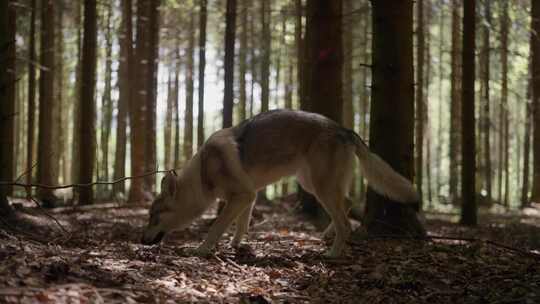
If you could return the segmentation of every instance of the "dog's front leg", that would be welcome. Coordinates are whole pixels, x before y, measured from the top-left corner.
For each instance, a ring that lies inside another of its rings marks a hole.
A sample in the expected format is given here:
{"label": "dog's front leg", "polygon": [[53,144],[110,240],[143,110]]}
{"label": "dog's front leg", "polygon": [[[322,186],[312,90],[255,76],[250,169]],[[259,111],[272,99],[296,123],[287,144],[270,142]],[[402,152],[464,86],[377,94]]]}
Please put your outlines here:
{"label": "dog's front leg", "polygon": [[198,255],[208,255],[214,248],[219,239],[225,231],[231,224],[242,212],[248,208],[255,197],[255,193],[241,193],[239,194],[234,194],[228,201],[225,207],[214,223],[212,225],[204,242],[197,248],[196,253]]}

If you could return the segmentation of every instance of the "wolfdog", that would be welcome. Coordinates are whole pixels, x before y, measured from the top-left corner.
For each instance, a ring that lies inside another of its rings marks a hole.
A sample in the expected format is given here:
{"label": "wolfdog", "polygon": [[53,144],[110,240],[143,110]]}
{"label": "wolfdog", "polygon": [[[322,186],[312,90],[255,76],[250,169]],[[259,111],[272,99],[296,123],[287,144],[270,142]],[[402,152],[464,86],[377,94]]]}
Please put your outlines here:
{"label": "wolfdog", "polygon": [[165,234],[173,230],[184,229],[218,199],[226,201],[225,206],[211,227],[205,240],[193,253],[199,255],[208,255],[214,248],[219,239],[229,226],[236,220],[236,230],[231,245],[237,247],[248,230],[253,206],[258,190],[286,176],[296,175],[299,183],[306,191],[314,195],[330,216],[335,237],[332,246],[324,255],[331,257],[341,256],[351,230],[347,215],[351,202],[346,198],[351,183],[356,155],[360,169],[371,188],[395,201],[403,203],[415,203],[420,200],[417,192],[409,181],[395,171],[377,155],[371,153],[358,134],[319,114],[289,110],[274,110],[259,114],[233,127],[220,130],[212,134],[199,150],[177,175],[168,172],[161,182],[161,192],[154,200],[149,212],[149,222],[143,233],[142,244],[158,244]]}

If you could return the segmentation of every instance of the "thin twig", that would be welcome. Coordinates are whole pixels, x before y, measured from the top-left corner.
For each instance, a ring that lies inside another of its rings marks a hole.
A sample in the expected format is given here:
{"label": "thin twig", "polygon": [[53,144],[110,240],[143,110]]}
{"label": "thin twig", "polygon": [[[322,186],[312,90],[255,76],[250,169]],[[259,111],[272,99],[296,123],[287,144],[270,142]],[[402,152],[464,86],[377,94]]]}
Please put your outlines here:
{"label": "thin twig", "polygon": [[69,235],[70,234],[68,230],[64,228],[62,224],[53,216],[46,212],[37,201],[37,200],[32,197],[31,200],[32,201],[34,202],[40,211],[41,212],[54,221],[61,229],[64,233],[65,235]]}
{"label": "thin twig", "polygon": [[76,183],[64,185],[55,186],[36,183],[5,182],[5,181],[0,182],[0,186],[8,186],[31,187],[47,189],[55,189],[76,188],[91,187],[95,185],[111,185],[119,183],[123,181],[132,179],[141,178],[160,173],[168,173],[174,170],[155,170],[157,171],[148,172],[140,175],[134,176],[123,177],[112,181],[99,181],[88,183]]}

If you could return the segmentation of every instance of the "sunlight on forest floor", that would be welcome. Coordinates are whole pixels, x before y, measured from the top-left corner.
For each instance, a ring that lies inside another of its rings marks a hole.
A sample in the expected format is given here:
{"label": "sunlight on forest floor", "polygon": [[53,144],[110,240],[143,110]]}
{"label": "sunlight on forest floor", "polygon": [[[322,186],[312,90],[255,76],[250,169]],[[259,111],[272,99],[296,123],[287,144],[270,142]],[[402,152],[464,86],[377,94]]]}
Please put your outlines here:
{"label": "sunlight on forest floor", "polygon": [[486,241],[436,240],[431,242],[375,239],[371,240],[353,239],[345,257],[328,261],[320,255],[328,246],[313,226],[295,215],[292,204],[259,204],[256,208],[248,245],[234,251],[228,244],[230,234],[221,241],[215,255],[207,259],[185,255],[185,248],[197,246],[205,235],[214,213],[210,212],[187,229],[169,235],[161,246],[144,246],[139,243],[142,226],[146,223],[147,205],[130,206],[109,203],[101,205],[57,208],[49,212],[70,232],[65,236],[54,222],[32,207],[18,207],[39,218],[45,229],[24,234],[0,229],[0,302],[13,303],[132,303],[136,302],[269,303],[273,302],[306,303],[356,303],[360,301],[374,303],[414,302],[423,303],[468,303],[501,301],[536,302],[540,299],[540,263],[531,253],[540,249],[540,230],[537,217],[506,217],[482,215],[482,226],[475,228],[462,227],[448,222],[453,215],[427,214],[426,228],[434,235],[495,241],[511,249],[496,246]]}

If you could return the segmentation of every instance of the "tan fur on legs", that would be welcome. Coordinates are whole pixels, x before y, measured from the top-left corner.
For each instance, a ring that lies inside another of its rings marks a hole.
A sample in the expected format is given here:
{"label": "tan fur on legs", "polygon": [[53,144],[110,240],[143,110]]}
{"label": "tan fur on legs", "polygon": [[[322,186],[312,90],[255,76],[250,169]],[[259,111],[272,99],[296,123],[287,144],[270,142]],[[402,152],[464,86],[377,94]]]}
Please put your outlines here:
{"label": "tan fur on legs", "polygon": [[239,194],[234,194],[228,201],[225,207],[214,223],[212,225],[205,240],[197,249],[197,254],[203,255],[207,255],[214,249],[217,242],[222,235],[235,219],[239,217],[242,212],[248,208],[255,197],[255,193],[243,193]]}
{"label": "tan fur on legs", "polygon": [[[322,234],[324,239],[330,239],[334,237],[335,235],[335,230],[333,222],[331,222]],[[348,216],[349,213],[353,203],[351,199],[348,197],[346,197],[344,201],[346,214]]]}
{"label": "tan fur on legs", "polygon": [[235,248],[239,247],[240,244],[244,235],[248,233],[251,216],[255,201],[253,201],[249,207],[245,210],[243,212],[239,217],[236,222],[236,228],[234,237],[231,242],[231,246]]}

